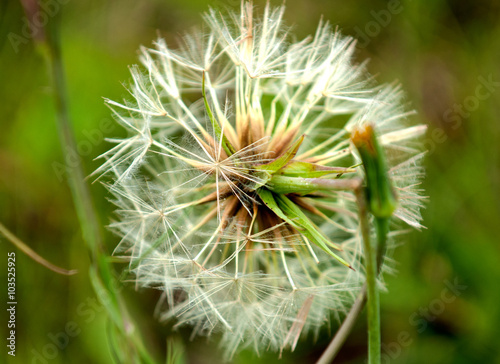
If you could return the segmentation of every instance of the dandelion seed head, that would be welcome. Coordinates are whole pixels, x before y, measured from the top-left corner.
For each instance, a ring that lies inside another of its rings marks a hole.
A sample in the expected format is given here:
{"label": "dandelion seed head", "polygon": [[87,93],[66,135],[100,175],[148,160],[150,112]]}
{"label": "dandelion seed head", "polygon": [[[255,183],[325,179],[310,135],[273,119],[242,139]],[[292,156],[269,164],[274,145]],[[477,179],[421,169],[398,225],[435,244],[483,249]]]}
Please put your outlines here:
{"label": "dandelion seed head", "polygon": [[[262,16],[257,16],[251,3],[244,2],[240,13],[222,14],[212,8],[204,17],[209,32],[195,31],[182,37],[179,47],[172,47],[159,38],[152,49],[141,47],[140,66],[131,67],[132,82],[127,88],[131,97],[125,102],[106,101],[118,123],[128,132],[125,138],[108,140],[116,145],[101,156],[105,161],[94,173],[97,179],[107,175],[112,202],[117,206],[116,217],[109,227],[121,238],[114,255],[127,256],[136,286],[159,288],[163,294],[156,313],[160,320],[176,320],[176,326],[191,325],[194,335],[220,334],[226,357],[230,358],[239,350],[248,346],[256,351],[294,349],[302,335],[315,335],[332,317],[339,320],[352,303],[364,280],[361,236],[354,192],[347,189],[322,188],[310,181],[348,181],[362,176],[359,157],[350,141],[351,132],[360,127],[372,124],[387,155],[389,172],[400,200],[391,225],[391,245],[395,245],[407,225],[421,229],[422,192],[418,182],[423,175],[421,146],[418,138],[426,128],[412,125],[399,85],[379,85],[366,73],[365,64],[354,64],[355,40],[333,30],[327,22],[321,20],[314,35],[294,43],[283,21],[284,7],[265,6]],[[393,270],[390,258],[386,258],[385,272]]]}

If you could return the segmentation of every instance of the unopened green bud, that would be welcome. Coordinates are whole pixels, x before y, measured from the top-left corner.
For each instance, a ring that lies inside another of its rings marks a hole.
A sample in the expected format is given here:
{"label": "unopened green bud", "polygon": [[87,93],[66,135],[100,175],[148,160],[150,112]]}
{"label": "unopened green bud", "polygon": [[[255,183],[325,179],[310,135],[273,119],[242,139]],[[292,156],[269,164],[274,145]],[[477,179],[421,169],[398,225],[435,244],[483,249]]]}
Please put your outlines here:
{"label": "unopened green bud", "polygon": [[368,124],[355,130],[352,134],[351,139],[359,153],[362,160],[365,171],[367,184],[367,194],[368,204],[370,211],[375,217],[382,218],[387,218],[391,216],[396,208],[397,204],[397,198],[387,172],[387,166],[384,153],[379,144],[372,125]]}

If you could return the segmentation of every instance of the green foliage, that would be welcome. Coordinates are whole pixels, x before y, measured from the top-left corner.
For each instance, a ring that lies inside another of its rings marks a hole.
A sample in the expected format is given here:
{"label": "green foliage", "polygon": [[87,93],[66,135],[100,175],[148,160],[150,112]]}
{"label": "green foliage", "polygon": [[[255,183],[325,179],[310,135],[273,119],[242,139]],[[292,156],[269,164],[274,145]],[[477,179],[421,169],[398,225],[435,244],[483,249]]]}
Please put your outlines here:
{"label": "green foliage", "polygon": [[[428,148],[426,190],[431,202],[424,216],[425,231],[410,235],[408,243],[396,249],[397,275],[387,278],[389,292],[381,296],[384,354],[394,363],[460,364],[500,362],[497,324],[500,320],[500,271],[498,263],[500,156],[499,89],[495,88],[475,106],[472,100],[482,77],[499,81],[500,41],[499,7],[496,1],[482,1],[481,5],[468,1],[401,1],[402,12],[391,14],[387,25],[381,25],[375,18],[382,19],[388,3],[383,1],[319,2],[290,0],[286,3],[288,24],[300,24],[297,30],[303,35],[312,33],[321,15],[347,33],[360,38],[359,31],[366,35],[358,44],[360,59],[371,58],[368,68],[382,81],[400,80],[420,120],[430,126],[425,140]],[[79,270],[79,274],[72,277],[57,276],[17,252],[18,332],[16,358],[6,358],[7,363],[30,363],[36,355],[44,356],[52,342],[49,336],[65,332],[68,322],[75,322],[80,330],[49,362],[54,363],[111,363],[104,308],[97,303],[87,273],[91,261],[80,235],[78,222],[67,184],[58,174],[53,163],[67,164],[59,148],[51,90],[42,60],[35,51],[30,38],[15,51],[8,37],[11,32],[23,37],[24,14],[19,1],[2,2],[0,12],[1,22],[0,151],[0,221],[43,257],[60,266]],[[103,105],[102,97],[117,99],[128,96],[117,80],[128,81],[127,65],[134,63],[138,44],[148,45],[158,29],[173,44],[177,34],[200,21],[198,14],[206,9],[206,1],[171,2],[126,0],[118,2],[64,2],[60,10],[63,61],[65,66],[73,127],[87,175],[99,165],[92,159],[107,149],[102,138],[119,133],[118,127],[112,132],[101,123],[109,117],[109,110]],[[335,363],[364,363],[365,328],[360,321]],[[182,332],[186,356],[203,363],[220,363],[215,343],[189,342],[189,332]],[[286,363],[311,363],[328,343],[328,333],[323,331],[316,343],[311,339],[291,355],[284,354]],[[164,339],[169,329],[150,323],[146,334],[148,345],[163,353],[167,351]],[[435,312],[446,282],[456,279],[468,287],[440,310]],[[158,296],[140,297],[141,304],[133,304],[135,321],[148,323]],[[97,183],[90,187],[102,222],[111,214],[104,189]],[[245,351],[234,363],[275,363],[276,355],[264,355],[259,358]],[[109,253],[116,244],[116,238],[107,232],[104,241]],[[0,245],[0,256],[3,261],[12,246],[2,239]],[[0,281],[6,282],[5,264],[0,264]],[[286,175],[293,177],[294,169],[306,167],[288,165]],[[399,341],[403,332],[410,334],[410,339]],[[426,319],[421,310],[429,310],[430,319]],[[264,1],[254,1],[261,9]],[[462,105],[462,111],[453,107]]]}

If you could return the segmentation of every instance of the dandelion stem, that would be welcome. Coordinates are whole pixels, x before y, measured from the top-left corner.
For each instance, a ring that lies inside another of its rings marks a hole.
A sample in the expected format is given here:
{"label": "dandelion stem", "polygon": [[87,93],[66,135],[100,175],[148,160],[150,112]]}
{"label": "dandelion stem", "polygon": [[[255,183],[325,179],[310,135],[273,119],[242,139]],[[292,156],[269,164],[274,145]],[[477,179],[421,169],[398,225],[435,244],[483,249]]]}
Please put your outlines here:
{"label": "dandelion stem", "polygon": [[365,194],[362,189],[357,189],[356,194],[359,210],[361,232],[363,237],[366,271],[367,300],[368,330],[368,364],[380,364],[381,348],[380,317],[380,311],[379,294],[377,284],[377,251],[373,248],[370,237],[370,227],[368,219],[368,213]]}
{"label": "dandelion stem", "polygon": [[375,218],[375,224],[377,235],[377,262],[378,272],[380,272],[384,258],[386,250],[388,231],[389,233],[389,218]]}
{"label": "dandelion stem", "polygon": [[[315,364],[328,364],[335,358],[351,331],[358,317],[364,308],[367,301],[367,288],[366,281],[351,309],[347,315],[337,333],[319,359]],[[385,254],[389,224],[389,218],[376,218],[377,242],[377,275],[380,273]]]}
{"label": "dandelion stem", "polygon": [[380,315],[380,311],[379,296],[377,284],[377,277],[380,272],[384,255],[388,230],[388,218],[376,218],[377,240],[377,246],[375,250],[372,245],[370,235],[370,229],[366,196],[364,191],[360,186],[354,189],[358,205],[361,231],[364,247],[366,270],[366,281],[352,307],[336,335],[320,358],[316,364],[325,364],[329,363],[333,360],[348,336],[357,318],[363,309],[365,304],[368,303],[368,321],[369,347],[368,364],[379,364],[381,352]]}

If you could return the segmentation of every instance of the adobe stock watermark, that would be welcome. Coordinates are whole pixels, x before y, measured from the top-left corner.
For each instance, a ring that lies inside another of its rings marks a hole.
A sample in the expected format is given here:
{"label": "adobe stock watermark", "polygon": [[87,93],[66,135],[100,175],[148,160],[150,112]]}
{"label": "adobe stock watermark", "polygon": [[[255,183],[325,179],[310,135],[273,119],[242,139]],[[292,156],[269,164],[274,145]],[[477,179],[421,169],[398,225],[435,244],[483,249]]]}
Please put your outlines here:
{"label": "adobe stock watermark", "polygon": [[[469,287],[460,283],[457,277],[453,281],[447,280],[444,281],[444,287],[438,297],[430,301],[428,305],[419,307],[416,311],[411,314],[408,319],[410,326],[415,327],[418,334],[424,333],[429,323],[434,321],[445,311],[446,307],[457,299]],[[396,340],[389,343],[381,343],[381,349],[382,353],[381,358],[381,363],[386,364],[397,358],[402,354],[404,349],[412,344],[414,340],[409,331],[402,330],[397,336]]]}
{"label": "adobe stock watermark", "polygon": [[7,37],[16,54],[18,53],[21,46],[26,44],[37,34],[42,33],[50,18],[52,18],[59,13],[61,6],[67,4],[70,0],[48,0],[44,1],[37,1],[39,8],[32,14],[30,14],[30,20],[26,15],[22,19],[22,23],[21,34],[10,32]]}
{"label": "adobe stock watermark", "polygon": [[[443,114],[443,120],[452,130],[456,130],[462,126],[464,120],[470,117],[472,112],[478,109],[481,102],[487,100],[500,86],[500,82],[494,80],[492,74],[489,74],[486,78],[483,76],[478,76],[478,83],[474,90],[474,93],[464,98],[464,100],[459,104],[455,103],[452,107],[448,108]],[[437,145],[445,142],[448,140],[448,136],[443,128],[437,127],[432,130],[424,141],[424,145],[428,155],[432,154],[435,150]]]}
{"label": "adobe stock watermark", "polygon": [[66,349],[72,340],[81,334],[84,326],[89,324],[96,319],[97,315],[105,309],[104,305],[110,302],[111,299],[109,295],[106,291],[97,292],[101,302],[96,297],[88,297],[76,307],[77,321],[68,321],[61,331],[54,333],[50,332],[47,334],[48,342],[40,348],[31,350],[32,358],[30,364],[48,364],[58,356],[60,352]]}
{"label": "adobe stock watermark", "polygon": [[382,30],[384,28],[388,26],[392,20],[393,16],[398,14],[402,12],[404,8],[400,0],[390,0],[387,4],[386,8],[382,9],[378,11],[372,10],[370,12],[372,19],[364,25],[363,30],[359,26],[353,27],[356,33],[355,38],[357,38],[357,44],[359,48],[364,48],[370,43],[372,39],[378,36]]}
{"label": "adobe stock watermark", "polygon": [[77,150],[76,151],[66,150],[64,154],[64,164],[56,161],[52,162],[52,167],[59,181],[62,182],[66,172],[78,166],[81,161],[81,157],[85,157],[90,155],[96,146],[102,142],[107,134],[114,130],[116,123],[109,119],[102,119],[99,124],[98,128],[90,130],[85,130],[81,133],[84,135],[85,139],[79,141],[76,146]]}

